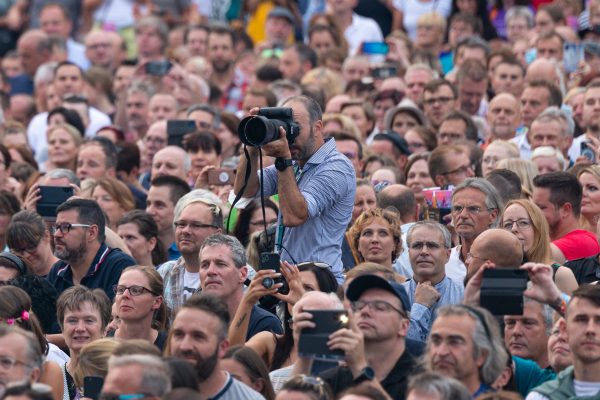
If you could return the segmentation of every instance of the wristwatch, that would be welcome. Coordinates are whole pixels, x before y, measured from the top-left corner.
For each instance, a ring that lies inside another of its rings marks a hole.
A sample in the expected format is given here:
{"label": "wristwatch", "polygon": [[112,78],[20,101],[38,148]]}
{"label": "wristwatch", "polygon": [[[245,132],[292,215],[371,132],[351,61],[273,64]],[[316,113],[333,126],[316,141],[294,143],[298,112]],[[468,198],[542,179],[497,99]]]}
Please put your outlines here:
{"label": "wristwatch", "polygon": [[371,367],[367,366],[368,367],[363,368],[360,375],[352,381],[355,385],[359,384],[366,381],[371,381],[375,379],[375,372]]}
{"label": "wristwatch", "polygon": [[286,159],[278,157],[275,161],[275,166],[278,171],[285,171],[287,168],[292,166],[293,164],[292,160],[290,159]]}

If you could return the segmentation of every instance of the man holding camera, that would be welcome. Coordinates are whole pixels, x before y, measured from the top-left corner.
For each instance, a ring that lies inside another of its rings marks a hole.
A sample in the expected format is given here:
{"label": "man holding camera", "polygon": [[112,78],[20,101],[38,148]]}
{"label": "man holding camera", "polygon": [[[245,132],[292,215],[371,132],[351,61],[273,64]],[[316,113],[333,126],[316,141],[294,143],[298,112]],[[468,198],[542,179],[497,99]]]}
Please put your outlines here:
{"label": "man holding camera", "polygon": [[[349,160],[337,151],[334,139],[323,140],[322,108],[312,99],[305,96],[296,96],[287,100],[282,106],[292,108],[293,121],[283,120],[289,130],[279,127],[279,138],[262,144],[263,155],[276,157],[275,165],[264,169],[260,183],[258,170],[259,152],[257,146],[248,147],[251,168],[248,182],[245,178],[248,161],[245,157],[241,157],[233,192],[238,195],[245,186],[241,208],[252,198],[262,195],[266,197],[279,193],[280,210],[276,235],[276,249],[284,260],[293,262],[310,260],[328,263],[338,281],[342,281],[341,245],[346,226],[350,220],[356,186],[354,170]],[[252,135],[253,142],[266,132],[246,129],[246,138]],[[255,108],[250,111],[251,116],[259,115],[259,109]],[[278,109],[277,114],[285,116],[285,109]]]}

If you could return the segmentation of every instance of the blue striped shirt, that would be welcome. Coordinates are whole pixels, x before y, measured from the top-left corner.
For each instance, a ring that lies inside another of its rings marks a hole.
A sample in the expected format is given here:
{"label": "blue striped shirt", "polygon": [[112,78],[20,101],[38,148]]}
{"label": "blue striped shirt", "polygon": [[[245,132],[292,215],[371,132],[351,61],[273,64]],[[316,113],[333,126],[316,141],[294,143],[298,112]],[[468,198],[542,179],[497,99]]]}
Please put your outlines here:
{"label": "blue striped shirt", "polygon": [[[283,239],[283,250],[281,254],[281,260],[301,262],[310,261],[327,263],[332,266],[332,271],[339,282],[343,282],[343,267],[341,259],[341,247],[344,234],[351,217],[356,187],[356,178],[354,169],[347,157],[337,151],[334,139],[328,139],[310,158],[297,175],[298,186],[305,200],[308,210],[308,220],[302,225],[295,227],[285,227]],[[277,171],[273,165],[263,170],[264,178],[264,196],[268,197],[278,193],[278,182]],[[294,160],[294,169],[299,168]]]}

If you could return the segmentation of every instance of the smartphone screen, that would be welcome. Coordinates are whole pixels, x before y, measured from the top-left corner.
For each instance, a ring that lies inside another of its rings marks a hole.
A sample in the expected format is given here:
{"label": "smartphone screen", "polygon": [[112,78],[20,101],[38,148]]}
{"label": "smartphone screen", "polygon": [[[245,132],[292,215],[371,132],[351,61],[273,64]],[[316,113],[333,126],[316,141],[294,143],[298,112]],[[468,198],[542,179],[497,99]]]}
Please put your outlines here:
{"label": "smartphone screen", "polygon": [[364,42],[362,48],[362,53],[368,55],[386,55],[389,51],[389,47],[387,43],[383,42]]}
{"label": "smartphone screen", "polygon": [[298,348],[299,354],[321,360],[342,360],[345,356],[343,352],[339,350],[331,350],[327,345],[330,335],[334,332],[348,326],[348,316],[346,310],[304,310],[312,315],[315,328],[301,330]]}

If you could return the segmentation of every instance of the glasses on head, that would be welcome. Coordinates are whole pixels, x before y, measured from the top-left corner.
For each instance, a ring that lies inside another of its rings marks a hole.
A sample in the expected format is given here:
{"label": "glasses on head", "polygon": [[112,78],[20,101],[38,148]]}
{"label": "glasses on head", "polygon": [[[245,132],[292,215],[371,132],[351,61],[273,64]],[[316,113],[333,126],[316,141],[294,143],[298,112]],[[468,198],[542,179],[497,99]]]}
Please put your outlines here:
{"label": "glasses on head", "polygon": [[16,365],[22,365],[27,367],[30,365],[26,363],[9,356],[0,356],[0,369],[4,371],[9,371],[13,369]]}
{"label": "glasses on head", "polygon": [[473,170],[472,166],[470,165],[464,165],[453,170],[441,173],[440,175],[462,174],[466,174],[469,170]]}
{"label": "glasses on head", "polygon": [[412,250],[419,251],[426,247],[431,250],[438,250],[445,246],[441,243],[436,242],[432,241],[417,241],[410,244],[409,243],[409,248]]}
{"label": "glasses on head", "polygon": [[452,213],[459,214],[466,210],[468,214],[476,215],[485,210],[489,212],[493,210],[493,208],[483,208],[479,206],[471,206],[453,205],[451,208]]}
{"label": "glasses on head", "polygon": [[519,230],[527,229],[531,227],[532,225],[531,220],[527,219],[518,219],[518,220],[511,221],[513,220],[507,220],[503,221],[502,226],[503,229],[508,230],[512,230],[515,224]]}
{"label": "glasses on head", "polygon": [[122,295],[124,294],[126,290],[128,290],[131,296],[139,296],[143,294],[144,292],[148,292],[156,296],[159,296],[159,294],[149,289],[142,286],[137,285],[133,285],[128,287],[123,285],[114,285],[113,288],[115,294],[118,295]]}
{"label": "glasses on head", "polygon": [[183,221],[179,220],[181,221],[176,221],[175,220],[174,225],[176,229],[184,229],[189,226],[191,230],[199,230],[209,228],[218,228],[217,226],[210,224],[205,224],[197,222],[185,221]]}
{"label": "glasses on head", "polygon": [[330,269],[332,268],[329,264],[321,262],[315,262],[310,261],[306,262],[302,262],[297,264],[296,266],[299,268],[308,266],[313,265],[319,268],[324,269]]}
{"label": "glasses on head", "polygon": [[443,97],[432,98],[426,99],[422,102],[426,105],[431,106],[437,103],[441,105],[447,104],[449,102],[455,100],[455,98],[451,97],[445,97],[441,96]]}
{"label": "glasses on head", "polygon": [[65,234],[69,233],[72,228],[76,228],[77,227],[88,228],[92,226],[88,224],[76,224],[66,223],[62,223],[60,224],[56,224],[51,227],[51,233],[54,234],[58,231],[59,231],[63,234]]}
{"label": "glasses on head", "polygon": [[387,302],[382,300],[368,301],[364,301],[359,300],[351,302],[351,309],[355,312],[361,311],[364,307],[368,306],[372,310],[383,313],[384,312],[395,311],[404,317],[406,317],[406,313]]}
{"label": "glasses on head", "polygon": [[144,394],[121,394],[119,395],[117,394],[104,393],[100,395],[100,400],[130,400],[143,399],[147,397],[152,397],[152,396]]}

